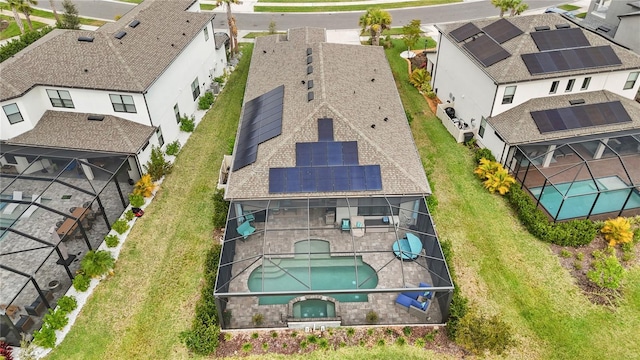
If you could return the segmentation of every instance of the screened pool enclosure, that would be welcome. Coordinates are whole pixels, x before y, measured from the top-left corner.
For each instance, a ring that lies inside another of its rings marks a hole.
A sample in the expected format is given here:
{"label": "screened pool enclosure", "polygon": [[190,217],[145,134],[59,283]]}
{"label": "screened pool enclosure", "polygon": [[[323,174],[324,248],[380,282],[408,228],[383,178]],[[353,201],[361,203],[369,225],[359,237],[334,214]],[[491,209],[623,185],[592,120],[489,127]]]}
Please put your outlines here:
{"label": "screened pool enclosure", "polygon": [[88,251],[99,247],[112,224],[122,213],[128,204],[128,195],[132,190],[133,178],[139,178],[138,168],[133,157],[121,154],[89,152],[7,145],[3,144],[0,159],[2,165],[1,178],[0,227],[0,281],[2,288],[0,295],[0,317],[1,335],[10,345],[19,345],[20,333],[29,334],[39,329],[47,309],[55,307],[58,300],[70,288],[81,260]]}
{"label": "screened pool enclosure", "polygon": [[585,138],[568,143],[560,141],[516,146],[512,148],[505,162],[520,183],[534,199],[539,207],[554,221],[584,218],[596,220],[624,216],[634,216],[640,214],[640,193],[638,189],[640,185],[640,139],[638,134],[625,134],[606,138]]}
{"label": "screened pool enclosure", "polygon": [[[447,322],[453,286],[431,218],[423,198],[418,196],[390,197],[330,198],[320,199],[306,198],[231,202],[215,293],[220,318],[224,320],[223,328],[254,328],[253,315],[260,314],[264,317],[263,326],[276,327],[301,327],[305,324],[330,322],[335,325],[366,325],[366,313],[376,311],[380,324],[427,323],[437,324]],[[423,299],[424,309],[413,311],[395,303],[399,293],[418,288],[421,283],[429,285],[430,300]],[[401,254],[393,250],[394,242],[406,238],[408,233],[416,238],[421,247],[408,249]]]}

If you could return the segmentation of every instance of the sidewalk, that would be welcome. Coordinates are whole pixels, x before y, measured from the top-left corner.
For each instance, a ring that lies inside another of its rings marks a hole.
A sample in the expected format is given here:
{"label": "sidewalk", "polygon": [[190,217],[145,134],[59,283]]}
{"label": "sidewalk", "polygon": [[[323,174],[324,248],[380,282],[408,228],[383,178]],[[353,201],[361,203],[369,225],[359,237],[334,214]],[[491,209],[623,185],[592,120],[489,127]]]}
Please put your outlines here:
{"label": "sidewalk", "polygon": [[[45,18],[31,15],[30,17],[32,21],[37,21],[51,26],[55,28],[56,24],[55,19]],[[96,26],[80,25],[80,30],[87,30],[94,31],[99,28]],[[14,39],[19,38],[19,35],[11,38],[0,40],[0,46],[1,46],[10,41]],[[12,11],[7,14],[7,11],[2,11],[1,14],[6,16],[10,16],[13,20],[13,15]],[[23,13],[18,13],[22,20],[26,18]],[[25,29],[29,29],[26,26],[25,24]]]}

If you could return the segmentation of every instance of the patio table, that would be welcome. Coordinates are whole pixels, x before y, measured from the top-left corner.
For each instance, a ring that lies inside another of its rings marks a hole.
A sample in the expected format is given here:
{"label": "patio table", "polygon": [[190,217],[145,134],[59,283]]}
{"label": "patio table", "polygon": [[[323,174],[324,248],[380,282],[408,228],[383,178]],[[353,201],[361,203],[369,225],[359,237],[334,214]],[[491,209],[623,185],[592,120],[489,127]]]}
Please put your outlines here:
{"label": "patio table", "polygon": [[77,227],[76,217],[78,221],[82,221],[86,215],[87,208],[81,207],[77,207],[72,213],[72,218],[67,218],[63,223],[56,231],[58,235],[62,237],[66,234],[73,232]]}

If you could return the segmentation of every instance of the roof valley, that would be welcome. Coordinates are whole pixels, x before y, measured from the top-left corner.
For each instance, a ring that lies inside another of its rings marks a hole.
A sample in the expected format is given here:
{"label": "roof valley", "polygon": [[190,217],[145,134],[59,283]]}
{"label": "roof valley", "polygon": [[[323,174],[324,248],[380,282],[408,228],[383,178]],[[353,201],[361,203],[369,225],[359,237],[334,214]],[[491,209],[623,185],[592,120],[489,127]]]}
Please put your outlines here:
{"label": "roof valley", "polygon": [[124,58],[113,42],[109,37],[106,37],[106,41],[108,46],[113,50],[113,52],[118,60],[122,65],[125,70],[134,81],[137,86],[142,89],[145,88],[136,75],[130,67],[126,62]]}

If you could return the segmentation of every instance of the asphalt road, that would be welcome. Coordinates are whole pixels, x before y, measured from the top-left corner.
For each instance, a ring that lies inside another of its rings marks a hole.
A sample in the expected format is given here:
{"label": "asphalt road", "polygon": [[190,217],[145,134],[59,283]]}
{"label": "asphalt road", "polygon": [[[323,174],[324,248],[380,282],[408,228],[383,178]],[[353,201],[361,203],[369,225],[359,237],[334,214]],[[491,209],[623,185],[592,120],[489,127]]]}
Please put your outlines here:
{"label": "asphalt road", "polygon": [[[114,1],[92,0],[72,0],[79,12],[80,16],[92,17],[101,19],[114,20],[117,15],[121,16],[132,9],[133,9],[136,4],[126,3]],[[37,7],[51,10],[49,0],[39,0]],[[56,9],[59,13],[63,13],[62,0],[53,0]]]}

